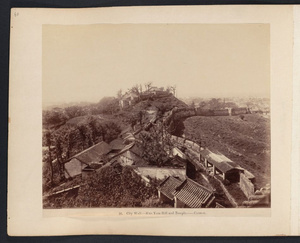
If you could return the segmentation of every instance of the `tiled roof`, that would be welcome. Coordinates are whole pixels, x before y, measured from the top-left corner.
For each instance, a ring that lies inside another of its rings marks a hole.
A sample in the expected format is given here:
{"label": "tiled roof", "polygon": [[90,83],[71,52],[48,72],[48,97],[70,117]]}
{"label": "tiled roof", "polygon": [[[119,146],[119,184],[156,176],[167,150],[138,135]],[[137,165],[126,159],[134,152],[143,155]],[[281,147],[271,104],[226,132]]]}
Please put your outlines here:
{"label": "tiled roof", "polygon": [[123,141],[122,139],[118,139],[118,138],[110,142],[110,145],[113,150],[119,150],[123,149],[125,145],[124,146]]}
{"label": "tiled roof", "polygon": [[129,144],[124,147],[118,154],[121,154],[127,151],[135,145],[135,143],[133,142]]}
{"label": "tiled roof", "polygon": [[131,149],[130,147],[130,151],[137,155],[142,157],[143,155],[143,151],[141,147],[139,145],[135,144]]}
{"label": "tiled roof", "polygon": [[78,159],[81,162],[86,164],[90,164],[92,162],[99,162],[101,158],[101,156],[110,152],[111,150],[111,149],[110,145],[109,145],[103,141],[102,141],[95,145],[94,145],[70,158],[70,159],[65,162],[67,162],[74,158]]}
{"label": "tiled roof", "polygon": [[196,208],[205,207],[207,202],[211,199],[213,195],[211,191],[210,190],[191,180],[187,178],[177,189],[174,195],[177,198],[186,205],[192,208]]}
{"label": "tiled roof", "polygon": [[124,140],[132,141],[136,139],[135,138],[133,134],[132,133],[128,133],[128,135],[127,133],[125,137],[124,135]]}
{"label": "tiled roof", "polygon": [[203,186],[199,184],[188,178],[182,181],[178,178],[171,176],[165,180],[161,183],[158,189],[167,197],[172,200],[176,197],[178,199],[186,205],[191,208],[198,208],[205,207],[213,201],[214,197],[211,191]]}
{"label": "tiled roof", "polygon": [[176,188],[182,184],[182,181],[174,177],[171,176],[169,177],[161,183],[158,189],[167,197],[172,200],[174,199],[174,195]]}

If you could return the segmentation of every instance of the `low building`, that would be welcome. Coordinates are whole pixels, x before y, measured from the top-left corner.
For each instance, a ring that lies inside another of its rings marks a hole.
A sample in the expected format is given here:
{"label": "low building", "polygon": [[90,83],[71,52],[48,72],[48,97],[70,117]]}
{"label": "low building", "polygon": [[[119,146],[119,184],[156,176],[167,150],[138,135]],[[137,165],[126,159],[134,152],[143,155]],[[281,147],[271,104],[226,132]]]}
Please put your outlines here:
{"label": "low building", "polygon": [[174,177],[170,176],[159,185],[158,190],[158,194],[160,200],[166,203],[171,203],[176,208],[202,208],[215,207],[215,198],[212,192],[207,188],[203,186],[188,178],[184,179]]}
{"label": "low building", "polygon": [[138,145],[134,142],[132,142],[124,147],[119,153],[115,155],[113,159],[120,163],[123,166],[130,166],[135,165],[140,166],[144,166],[148,164],[143,158],[142,152]]}
{"label": "low building", "polygon": [[126,108],[130,106],[137,100],[138,100],[138,95],[132,92],[128,92],[126,93],[125,93],[119,101],[119,104],[121,109]]}
{"label": "low building", "polygon": [[123,139],[117,138],[118,139],[113,139],[115,140],[111,141],[109,145],[111,146],[112,152],[118,152],[122,150],[125,146]]}
{"label": "low building", "polygon": [[234,115],[246,114],[250,113],[249,109],[246,107],[242,107],[238,108],[232,108],[231,114]]}
{"label": "low building", "polygon": [[90,168],[94,168],[101,167],[103,164],[103,156],[107,155],[111,150],[111,149],[110,145],[109,145],[103,141],[102,141],[97,144],[79,153],[65,161],[64,165],[65,173],[65,177],[68,178],[72,178],[76,176],[81,174],[86,167]]}
{"label": "low building", "polygon": [[200,160],[204,165],[205,168],[212,168],[212,171],[213,175],[219,175],[221,176],[223,180],[227,180],[231,182],[238,182],[240,178],[240,172],[244,170],[243,169],[231,160],[222,154],[220,153],[214,153],[208,149],[204,149],[200,150]]}

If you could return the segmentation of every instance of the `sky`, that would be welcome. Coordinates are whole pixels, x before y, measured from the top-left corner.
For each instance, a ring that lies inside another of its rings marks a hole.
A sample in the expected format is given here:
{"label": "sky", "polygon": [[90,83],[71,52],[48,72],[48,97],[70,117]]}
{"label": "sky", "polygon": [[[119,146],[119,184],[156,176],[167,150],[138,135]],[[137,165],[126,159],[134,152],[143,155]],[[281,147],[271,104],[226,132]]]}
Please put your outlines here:
{"label": "sky", "polygon": [[158,87],[172,85],[176,85],[178,97],[213,97],[217,98],[226,97],[270,97],[270,28],[268,24],[95,24],[93,25],[43,25],[43,31],[42,46],[43,104],[74,102],[97,102],[105,96],[116,96],[118,90],[122,88],[123,93],[136,84],[142,84],[149,82]]}

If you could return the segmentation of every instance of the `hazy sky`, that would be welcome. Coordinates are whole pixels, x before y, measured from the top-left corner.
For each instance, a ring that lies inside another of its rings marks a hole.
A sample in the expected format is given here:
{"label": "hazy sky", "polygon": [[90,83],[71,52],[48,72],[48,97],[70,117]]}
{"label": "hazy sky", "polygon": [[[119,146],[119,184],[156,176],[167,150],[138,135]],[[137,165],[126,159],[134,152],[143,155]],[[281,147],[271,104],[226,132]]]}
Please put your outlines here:
{"label": "hazy sky", "polygon": [[265,24],[126,24],[99,24],[95,25],[76,25],[72,26],[56,25],[43,25],[43,103],[89,101],[95,102],[106,96],[115,96],[119,89],[126,91],[135,84],[142,84],[151,80],[155,86],[177,85],[178,97],[194,96],[205,97],[251,96],[260,96],[269,97],[270,81],[270,47],[269,25]]}

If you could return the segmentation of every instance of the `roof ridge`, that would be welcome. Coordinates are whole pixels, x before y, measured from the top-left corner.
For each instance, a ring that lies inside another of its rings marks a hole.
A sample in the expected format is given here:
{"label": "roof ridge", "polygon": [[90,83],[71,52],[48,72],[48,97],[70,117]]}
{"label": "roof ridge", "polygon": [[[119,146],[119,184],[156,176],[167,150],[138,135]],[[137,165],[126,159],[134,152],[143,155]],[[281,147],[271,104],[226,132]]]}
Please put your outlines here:
{"label": "roof ridge", "polygon": [[212,191],[206,187],[189,178],[185,179],[194,184],[195,184],[195,185],[200,187],[206,190],[211,193],[212,193]]}
{"label": "roof ridge", "polygon": [[[104,143],[110,147],[111,149],[111,146],[107,143],[105,141],[102,141],[98,142],[99,143],[93,145],[82,151],[67,159],[65,162],[67,162],[75,158],[80,160],[81,162],[86,163],[82,161],[77,157],[79,156],[95,147],[96,146],[101,144]],[[96,152],[95,152],[95,153],[99,154]]]}

